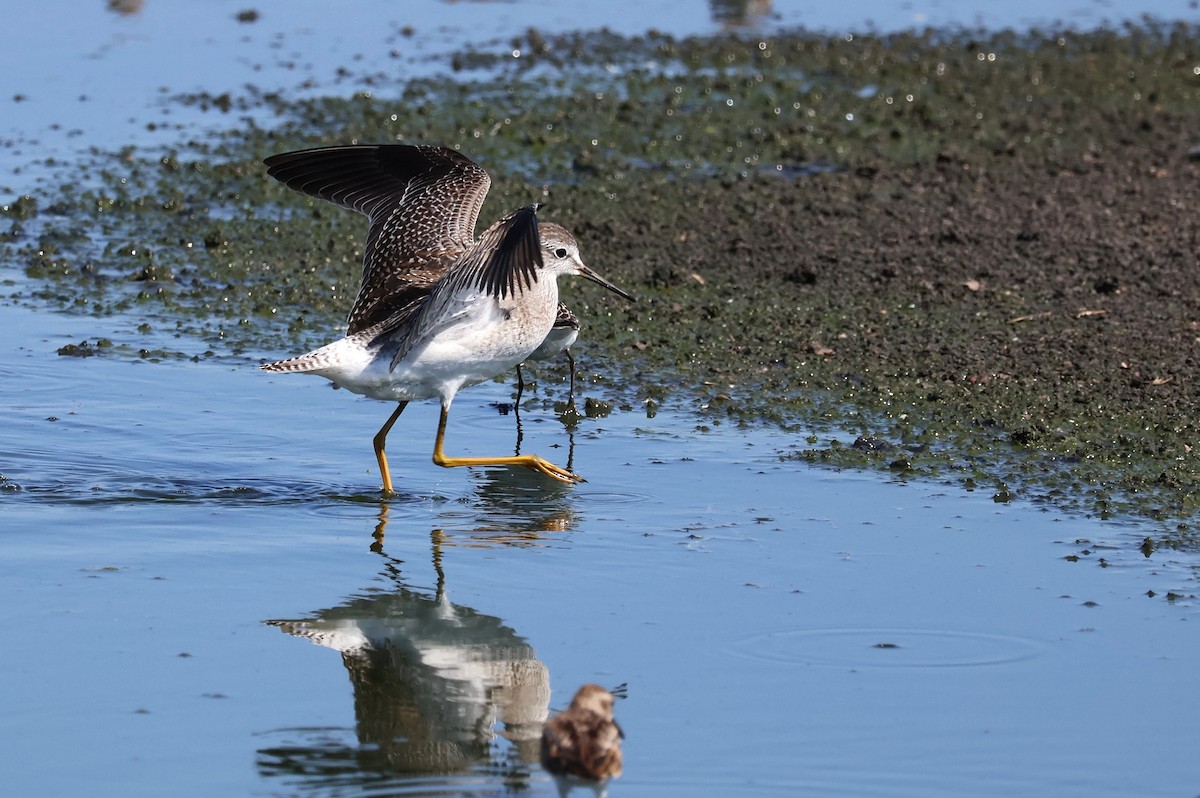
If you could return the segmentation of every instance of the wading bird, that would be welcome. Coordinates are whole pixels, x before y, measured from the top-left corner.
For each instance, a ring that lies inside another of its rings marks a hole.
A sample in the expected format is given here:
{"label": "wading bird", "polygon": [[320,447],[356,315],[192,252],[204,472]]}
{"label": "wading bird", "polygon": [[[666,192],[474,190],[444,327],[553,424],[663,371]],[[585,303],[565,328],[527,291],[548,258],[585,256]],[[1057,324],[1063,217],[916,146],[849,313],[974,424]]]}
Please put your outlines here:
{"label": "wading bird", "polygon": [[560,341],[569,347],[579,322],[558,300],[558,275],[581,275],[632,301],[632,297],[583,264],[575,238],[561,225],[537,222],[536,205],[522,207],[495,223],[476,239],[473,231],[491,180],[482,168],[453,149],[418,145],[354,145],[284,153],[265,159],[269,174],[289,187],[363,213],[370,222],[363,263],[362,285],[349,315],[346,336],[309,353],[261,366],[266,372],[318,374],[355,393],[399,404],[372,440],[385,492],[394,491],[384,447],[387,435],[409,401],[440,398],[441,411],[432,460],[440,466],[523,466],[569,484],[583,479],[535,455],[487,457],[447,457],[443,448],[449,409],[458,390],[491,379]]}

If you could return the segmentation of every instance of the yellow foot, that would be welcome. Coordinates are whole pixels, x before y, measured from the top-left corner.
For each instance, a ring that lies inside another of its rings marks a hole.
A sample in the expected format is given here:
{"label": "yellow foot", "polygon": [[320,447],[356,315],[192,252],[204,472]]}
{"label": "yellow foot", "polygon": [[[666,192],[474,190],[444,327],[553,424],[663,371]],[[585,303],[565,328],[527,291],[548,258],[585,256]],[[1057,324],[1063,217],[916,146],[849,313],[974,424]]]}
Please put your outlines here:
{"label": "yellow foot", "polygon": [[434,463],[445,468],[460,467],[516,466],[523,466],[556,480],[568,484],[586,482],[583,478],[536,455],[525,455],[498,457],[446,457],[437,451],[433,459]]}
{"label": "yellow foot", "polygon": [[587,481],[583,478],[535,455],[528,455],[529,462],[524,464],[530,469],[567,484],[575,484]]}
{"label": "yellow foot", "polygon": [[[448,400],[444,400],[439,421],[432,459],[435,464],[446,468],[480,466],[523,466],[556,480],[568,484],[575,484],[586,481],[569,471],[553,464],[536,455],[521,455],[497,457],[448,457],[444,454],[443,445],[448,414]],[[377,453],[382,448],[377,445]]]}

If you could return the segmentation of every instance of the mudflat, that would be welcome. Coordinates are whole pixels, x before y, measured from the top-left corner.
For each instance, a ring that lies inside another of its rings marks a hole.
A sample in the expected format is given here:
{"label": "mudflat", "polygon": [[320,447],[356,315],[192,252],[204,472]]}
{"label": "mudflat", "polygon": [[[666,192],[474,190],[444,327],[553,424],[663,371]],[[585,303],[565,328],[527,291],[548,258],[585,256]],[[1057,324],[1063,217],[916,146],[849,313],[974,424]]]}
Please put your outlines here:
{"label": "mudflat", "polygon": [[[1156,519],[1162,540],[1190,545],[1200,471],[1197,374],[1200,331],[1200,33],[1189,25],[1148,25],[1096,32],[934,32],[834,38],[808,33],[679,40],[659,35],[625,38],[603,33],[548,38],[531,31],[509,51],[465,51],[449,60],[459,79],[406,81],[398,76],[358,75],[369,94],[289,101],[267,92],[178,99],[191,106],[271,112],[275,124],[242,128],[163,157],[124,152],[106,189],[10,205],[14,246],[40,287],[25,294],[32,301],[92,305],[166,319],[211,345],[201,356],[301,349],[327,335],[355,292],[363,220],[286,194],[267,179],[260,158],[285,149],[351,141],[431,142],[456,147],[489,169],[495,182],[481,221],[531,201],[579,236],[586,261],[640,296],[635,306],[582,291],[571,302],[585,324],[579,349],[591,395],[638,413],[673,403],[699,412],[698,423],[768,423],[780,427],[780,456],[943,479],[1008,500],[1017,495],[1088,513]],[[104,249],[78,231],[99,223],[107,230]],[[22,235],[22,224],[41,215],[38,240]]]}

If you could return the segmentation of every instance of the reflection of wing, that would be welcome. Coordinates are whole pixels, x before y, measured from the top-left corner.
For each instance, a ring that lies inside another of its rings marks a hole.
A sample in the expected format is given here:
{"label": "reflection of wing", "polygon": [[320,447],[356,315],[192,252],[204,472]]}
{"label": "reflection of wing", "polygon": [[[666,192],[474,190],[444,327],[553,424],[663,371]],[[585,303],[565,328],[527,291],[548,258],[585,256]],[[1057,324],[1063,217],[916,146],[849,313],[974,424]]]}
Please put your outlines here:
{"label": "reflection of wing", "polygon": [[287,633],[339,651],[354,687],[356,728],[360,743],[377,746],[386,753],[389,766],[413,772],[446,772],[488,760],[497,715],[504,724],[504,736],[513,741],[525,762],[537,760],[537,739],[547,715],[550,693],[548,671],[529,644],[497,618],[451,603],[444,595],[433,597],[403,588],[398,591],[354,599],[307,619],[267,621]]}
{"label": "reflection of wing", "polygon": [[339,651],[346,654],[369,648],[370,642],[357,625],[351,622],[341,622],[323,623],[319,621],[265,621],[269,625],[275,626],[288,634],[305,638],[318,645]]}
{"label": "reflection of wing", "polygon": [[536,206],[525,206],[492,225],[469,252],[456,262],[433,289],[410,322],[398,326],[391,335],[398,347],[391,361],[392,369],[413,349],[449,327],[470,322],[477,314],[495,312],[495,300],[528,290],[537,280],[537,271],[543,264],[536,217]]}
{"label": "reflection of wing", "polygon": [[382,321],[399,308],[424,294],[471,244],[478,215],[491,182],[484,169],[456,151],[441,147],[398,145],[357,145],[322,148],[281,154],[266,159],[268,173],[291,188],[365,214],[371,220],[364,256],[361,288],[348,319],[348,334]]}

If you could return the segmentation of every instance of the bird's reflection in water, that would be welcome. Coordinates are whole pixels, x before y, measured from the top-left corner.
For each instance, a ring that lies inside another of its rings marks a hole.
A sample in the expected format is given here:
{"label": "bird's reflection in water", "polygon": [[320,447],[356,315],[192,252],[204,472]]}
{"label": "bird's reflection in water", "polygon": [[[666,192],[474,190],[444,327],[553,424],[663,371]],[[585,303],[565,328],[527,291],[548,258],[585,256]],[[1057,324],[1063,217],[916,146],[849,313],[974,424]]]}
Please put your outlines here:
{"label": "bird's reflection in water", "polygon": [[[582,417],[577,408],[575,401],[577,368],[575,359],[568,348],[564,352],[569,363],[568,386],[566,400],[557,400],[543,399],[543,405],[552,406],[559,419],[567,429],[570,436],[571,455],[574,448],[574,432]],[[517,378],[513,402],[509,404],[497,404],[497,409],[505,416],[511,411],[516,415],[518,454],[521,445],[522,437],[521,417],[522,401],[527,387],[522,370],[519,365],[516,370]],[[537,393],[538,381],[531,381],[532,387],[531,392]],[[532,397],[529,401],[531,405],[537,402]]]}
{"label": "bird's reflection in water", "polygon": [[[489,469],[480,471],[473,505],[484,522],[473,534],[494,533],[486,536],[494,542],[514,542],[538,540],[542,533],[569,531],[578,519],[571,506],[576,486],[559,483],[524,469]],[[574,471],[575,437],[579,416],[565,410],[559,417],[567,436],[566,469]],[[517,404],[510,406],[515,419],[516,437],[514,453],[520,455],[524,436],[523,418],[518,396]],[[509,539],[492,539],[493,535],[504,530]]]}
{"label": "bird's reflection in water", "polygon": [[353,687],[356,724],[353,737],[337,729],[288,729],[270,733],[281,743],[259,750],[258,765],[262,773],[320,789],[370,785],[377,790],[390,780],[444,774],[500,775],[513,786],[527,784],[531,765],[537,762],[541,727],[547,716],[550,693],[549,673],[527,641],[497,618],[448,601],[441,564],[442,531],[434,530],[432,537],[437,586],[432,594],[407,586],[400,572],[400,562],[385,556],[384,578],[391,584],[381,592],[360,596],[304,619],[267,621],[281,630],[340,652]]}
{"label": "bird's reflection in water", "polygon": [[[574,493],[577,488],[545,477],[523,468],[473,468],[474,493],[460,502],[448,506],[438,512],[440,546],[540,546],[549,535],[570,532],[577,525],[578,515],[574,508]],[[389,504],[383,503],[374,534],[373,551],[382,552],[389,525]],[[402,534],[412,534],[408,527],[401,529]],[[574,445],[567,461],[569,470]]]}
{"label": "bird's reflection in water", "polygon": [[[467,530],[474,539],[491,543],[532,544],[544,538],[547,533],[569,532],[579,520],[572,501],[577,487],[555,482],[525,469],[489,469],[480,471],[471,502],[470,523]],[[448,528],[457,527],[452,516],[442,518]]]}
{"label": "bird's reflection in water", "polygon": [[[575,433],[582,418],[574,403],[574,390],[573,387],[567,401],[553,401],[553,409],[567,434],[567,454],[568,468],[573,467],[575,448]],[[507,416],[511,413],[515,419],[516,439],[514,453],[520,456],[524,437],[524,428],[522,416],[522,396],[525,389],[524,385],[519,383],[512,403],[497,403],[493,405],[501,415]],[[545,405],[550,406],[550,402],[546,400]]]}
{"label": "bird's reflection in water", "polygon": [[144,0],[108,0],[106,4],[109,11],[123,15],[135,15],[139,13],[143,10]]}
{"label": "bird's reflection in water", "polygon": [[733,29],[745,27],[751,27],[765,20],[772,12],[772,0],[710,0],[711,17],[727,29]]}

